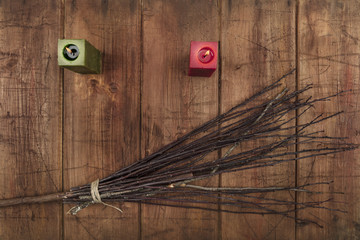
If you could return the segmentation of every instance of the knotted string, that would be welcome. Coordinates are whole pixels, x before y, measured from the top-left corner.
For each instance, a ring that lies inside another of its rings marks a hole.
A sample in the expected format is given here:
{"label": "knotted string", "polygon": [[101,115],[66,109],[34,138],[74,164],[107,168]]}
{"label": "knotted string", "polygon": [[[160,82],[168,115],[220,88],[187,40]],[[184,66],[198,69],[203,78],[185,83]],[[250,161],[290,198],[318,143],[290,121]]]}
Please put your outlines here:
{"label": "knotted string", "polygon": [[101,198],[100,194],[98,190],[99,182],[99,178],[91,183],[91,195],[93,199],[94,203],[100,203],[106,206],[111,207],[117,210],[122,213],[123,211],[119,208],[109,204],[105,203],[101,200]]}
{"label": "knotted string", "polygon": [[91,204],[95,203],[99,203],[104,205],[105,206],[111,207],[122,213],[123,211],[119,208],[112,205],[106,203],[102,201],[101,196],[98,189],[99,183],[99,178],[91,183],[91,192],[92,202],[87,202],[83,204],[72,207],[68,212],[68,214],[76,215],[77,213],[78,212],[84,208],[85,208]]}

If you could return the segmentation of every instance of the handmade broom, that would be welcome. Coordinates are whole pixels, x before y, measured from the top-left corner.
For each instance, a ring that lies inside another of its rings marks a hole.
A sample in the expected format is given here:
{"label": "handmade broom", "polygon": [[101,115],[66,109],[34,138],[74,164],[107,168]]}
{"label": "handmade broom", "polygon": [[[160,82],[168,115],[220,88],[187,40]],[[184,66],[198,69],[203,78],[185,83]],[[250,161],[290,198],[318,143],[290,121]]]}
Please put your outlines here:
{"label": "handmade broom", "polygon": [[[315,104],[322,101],[327,101],[341,93],[326,97],[315,99],[309,98],[305,99],[301,98],[301,94],[310,89],[312,85],[308,85],[301,89],[292,91],[286,88],[281,89],[281,81],[295,71],[292,70],[270,85],[228,111],[214,118],[175,141],[165,146],[156,152],[100,180],[96,180],[90,184],[71,188],[67,193],[59,193],[42,196],[0,200],[0,207],[12,206],[19,204],[38,203],[61,200],[65,203],[76,204],[68,213],[75,214],[82,209],[94,203],[100,203],[113,207],[106,202],[134,202],[150,204],[245,214],[278,214],[294,219],[298,222],[313,222],[309,220],[296,218],[292,213],[307,208],[318,208],[329,209],[322,204],[330,199],[313,202],[297,202],[264,197],[264,193],[283,191],[313,192],[307,188],[313,185],[327,184],[331,182],[320,182],[297,186],[259,188],[235,187],[201,186],[192,182],[212,177],[220,174],[262,167],[268,167],[287,162],[294,161],[356,149],[357,145],[344,142],[344,138],[327,136],[320,132],[310,131],[312,126],[343,113],[338,112],[328,116],[319,115],[309,122],[296,125],[296,120]],[[225,154],[215,159],[206,157],[213,152],[217,152],[224,148],[228,148]],[[276,89],[280,89],[271,100],[265,99],[259,104],[253,104],[266,95],[272,93]],[[252,142],[251,149],[232,151],[240,144]],[[315,142],[320,143],[317,148],[305,146]],[[304,146],[299,150],[298,145]]]}

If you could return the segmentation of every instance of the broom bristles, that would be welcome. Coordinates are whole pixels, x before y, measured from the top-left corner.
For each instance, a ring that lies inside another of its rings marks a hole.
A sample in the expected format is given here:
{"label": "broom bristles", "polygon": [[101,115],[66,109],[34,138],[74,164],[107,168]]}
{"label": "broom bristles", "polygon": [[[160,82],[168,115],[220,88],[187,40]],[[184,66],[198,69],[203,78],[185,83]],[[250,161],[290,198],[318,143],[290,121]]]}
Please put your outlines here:
{"label": "broom bristles", "polygon": [[[100,180],[96,190],[92,189],[90,184],[72,188],[62,198],[65,203],[75,203],[80,205],[70,211],[74,214],[93,203],[95,193],[103,202],[134,202],[158,205],[247,214],[278,214],[294,219],[300,223],[316,223],[310,220],[296,218],[293,212],[305,209],[318,208],[336,211],[342,211],[324,206],[330,199],[312,202],[298,202],[291,200],[271,198],[263,195],[272,192],[301,192],[314,194],[320,192],[312,191],[308,188],[317,185],[331,184],[324,182],[301,185],[262,187],[235,187],[201,186],[192,182],[208,178],[221,174],[263,167],[268,167],[284,163],[357,149],[358,145],[344,142],[344,138],[324,135],[321,131],[311,131],[311,127],[343,113],[338,112],[328,116],[320,115],[306,123],[297,125],[297,120],[318,102],[327,101],[343,93],[338,93],[331,96],[315,99],[310,98],[302,99],[300,95],[313,87],[308,85],[301,89],[293,91],[284,88],[271,99],[255,104],[260,99],[282,86],[281,81],[296,70],[294,69],[276,81],[228,111],[212,119],[175,141],[165,146],[156,152]],[[211,153],[218,152],[223,149],[227,150],[224,155],[217,158],[207,156]],[[247,149],[238,149],[242,145],[247,145]],[[313,143],[318,143],[315,149]]]}
{"label": "broom bristles", "polygon": [[[112,202],[135,202],[159,205],[238,213],[257,214],[279,214],[291,218],[296,218],[290,213],[309,208],[319,208],[338,211],[340,209],[331,209],[322,205],[330,200],[311,202],[299,202],[269,198],[256,195],[271,192],[286,191],[314,193],[306,188],[310,186],[329,183],[318,183],[296,186],[260,188],[225,188],[194,185],[189,183],[221,174],[277,165],[282,163],[321,156],[356,149],[357,145],[344,142],[344,138],[326,136],[319,132],[307,131],[313,126],[342,113],[340,112],[327,116],[319,115],[310,122],[296,125],[297,119],[303,115],[318,102],[327,101],[342,93],[322,98],[314,99],[309,98],[305,99],[300,98],[301,94],[312,88],[310,84],[299,90],[289,91],[286,87],[272,99],[266,100],[259,104],[253,103],[281,86],[281,81],[296,70],[292,70],[270,85],[228,111],[214,118],[175,141],[165,146],[156,152],[128,166],[101,180],[98,189],[102,200]],[[66,194],[65,203],[87,203],[92,200],[90,192],[90,184],[74,188]],[[219,151],[228,148],[225,155],[216,159],[207,157],[210,153]],[[251,143],[255,143],[251,149],[232,151],[239,145]],[[309,145],[316,142],[320,147],[314,148]],[[308,220],[295,219],[300,222],[313,222]],[[298,148],[299,145],[307,147]]]}

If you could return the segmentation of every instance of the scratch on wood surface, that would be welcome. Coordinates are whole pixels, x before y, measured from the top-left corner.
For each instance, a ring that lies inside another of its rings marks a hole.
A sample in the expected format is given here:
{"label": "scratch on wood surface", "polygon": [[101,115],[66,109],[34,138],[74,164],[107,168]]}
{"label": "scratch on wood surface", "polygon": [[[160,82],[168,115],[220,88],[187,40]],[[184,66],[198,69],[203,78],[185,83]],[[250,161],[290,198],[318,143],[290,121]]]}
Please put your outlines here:
{"label": "scratch on wood surface", "polygon": [[85,226],[79,217],[75,216],[74,217],[76,218],[76,222],[84,229],[87,234],[88,232],[88,237],[89,235],[91,239],[96,240],[97,240],[97,239],[94,234],[92,234],[90,230]]}
{"label": "scratch on wood surface", "polygon": [[354,44],[356,44],[357,46],[359,39],[360,38],[355,37],[349,33],[347,31],[347,27],[346,25],[342,25],[340,28],[343,35],[346,37],[351,38],[349,39],[353,40]]}
{"label": "scratch on wood surface", "polygon": [[33,23],[29,24],[19,23],[15,23],[11,21],[8,21],[8,23],[4,24],[6,21],[0,21],[0,30],[2,30],[8,28],[13,28],[30,29],[37,29],[37,30],[42,28],[50,26],[54,26],[56,24],[52,23],[48,23],[44,22],[35,24]]}
{"label": "scratch on wood surface", "polygon": [[275,56],[278,57],[278,54],[274,54],[276,53],[274,51],[270,49],[265,46],[262,45],[262,44],[251,40],[243,37],[241,37],[239,38],[247,41],[255,45],[256,46],[261,48],[267,51],[268,52],[269,52]]}
{"label": "scratch on wood surface", "polygon": [[258,235],[257,236],[257,231],[255,231],[255,230],[251,224],[249,222],[246,215],[244,215],[244,219],[248,227],[248,230],[249,228],[251,232],[256,239],[260,239]]}
{"label": "scratch on wood surface", "polygon": [[[301,52],[300,55],[300,61],[309,61],[316,60],[314,61],[322,60],[326,60],[326,61],[338,63],[354,67],[359,68],[360,66],[359,64],[354,64],[340,60],[334,59],[334,58],[342,56],[345,57],[355,56],[360,57],[360,53],[346,53],[330,55],[320,56],[322,55],[314,55],[309,53]],[[301,56],[309,56],[312,58],[304,58]]]}
{"label": "scratch on wood surface", "polygon": [[[265,234],[263,239],[268,239],[272,236],[271,235],[277,228],[284,219],[286,217],[281,217],[283,218],[280,218],[273,226],[271,221],[270,223],[268,219],[267,221],[269,226],[273,227]],[[282,231],[282,229],[279,229],[279,231]],[[276,234],[275,235],[276,237]]]}
{"label": "scratch on wood surface", "polygon": [[92,166],[87,163],[86,164],[79,166],[71,167],[67,167],[63,170],[66,171],[68,171],[81,169],[85,170],[83,169],[94,169],[103,171],[107,173],[111,173],[115,170],[111,169],[107,169],[102,167],[94,166]]}

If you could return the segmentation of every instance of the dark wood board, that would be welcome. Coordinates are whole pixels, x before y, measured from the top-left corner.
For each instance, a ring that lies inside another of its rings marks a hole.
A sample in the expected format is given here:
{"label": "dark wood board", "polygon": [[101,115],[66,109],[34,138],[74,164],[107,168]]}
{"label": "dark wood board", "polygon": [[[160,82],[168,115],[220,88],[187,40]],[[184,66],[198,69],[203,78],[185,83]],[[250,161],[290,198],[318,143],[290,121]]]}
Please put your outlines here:
{"label": "dark wood board", "polygon": [[[324,131],[329,135],[347,137],[350,142],[359,143],[358,132],[360,126],[359,121],[359,107],[357,102],[359,98],[359,56],[360,50],[359,45],[360,33],[359,29],[360,13],[360,6],[358,2],[352,1],[300,1],[299,12],[298,33],[299,51],[298,55],[299,65],[299,85],[304,86],[309,83],[313,83],[313,89],[308,93],[314,96],[323,97],[345,90],[353,90],[330,101],[319,104],[306,115],[300,122],[308,121],[322,113],[328,115],[341,111],[345,113],[335,118],[316,126],[313,130]],[[309,161],[299,162],[298,171],[299,184],[307,182],[317,182],[333,180],[333,184],[317,189],[326,192],[341,192],[345,194],[305,195],[299,195],[299,201],[309,201],[332,198],[336,203],[326,204],[327,207],[344,210],[348,213],[319,210],[301,212],[298,216],[305,216],[317,221],[325,227],[321,229],[314,225],[298,226],[297,231],[297,239],[356,239],[360,237],[359,226],[360,215],[359,188],[359,150],[322,157],[318,157]]]}
{"label": "dark wood board", "polygon": [[[158,149],[163,145],[175,140],[198,125],[216,116],[218,112],[218,76],[217,71],[209,78],[187,76],[188,72],[190,43],[191,40],[202,41],[218,41],[218,7],[216,1],[151,1],[145,0],[143,4],[143,56],[142,89],[142,148],[144,156],[149,154]],[[143,205],[142,210],[142,239],[215,239],[218,234],[218,228],[217,213],[182,209],[178,208],[150,206]],[[217,179],[204,183],[217,185]]]}
{"label": "dark wood board", "polygon": [[[114,1],[95,1],[75,0],[65,2],[65,38],[74,39],[86,39],[102,52],[103,73],[98,75],[82,75],[65,70],[64,79],[64,188],[85,184],[106,176],[120,168],[126,166],[139,159],[140,149],[139,130],[140,120],[140,2],[130,0]],[[123,209],[123,214],[111,208],[100,205],[92,206],[74,216],[66,214],[71,206],[66,205],[64,211],[64,239],[139,239],[139,205],[126,203],[122,205],[113,204]]]}
{"label": "dark wood board", "polygon": [[[0,136],[0,198],[7,198],[38,195],[62,191],[62,168],[61,145],[62,141],[61,106],[61,92],[60,71],[57,65],[57,49],[55,44],[61,35],[61,27],[60,20],[62,3],[55,1],[1,1],[0,6]],[[60,239],[62,217],[61,213],[62,205],[57,203],[38,204],[0,209],[0,239]]]}
{"label": "dark wood board", "polygon": [[[295,67],[295,14],[296,6],[295,1],[223,1],[222,7],[221,42],[221,110],[225,111],[254,94]],[[294,239],[295,235],[294,220],[276,215],[240,215],[224,213],[221,220],[222,239]],[[295,180],[294,175],[294,163],[290,162],[269,168],[248,170],[237,173],[222,175],[222,186],[262,187],[294,185]],[[273,197],[285,200],[292,200],[293,195],[289,193],[268,194],[261,197]],[[285,86],[292,89],[295,85],[295,74],[288,77]],[[253,142],[247,142],[238,146],[238,151],[243,151],[252,147]],[[282,90],[277,91],[265,97],[272,98]],[[235,223],[242,227],[233,227]]]}

